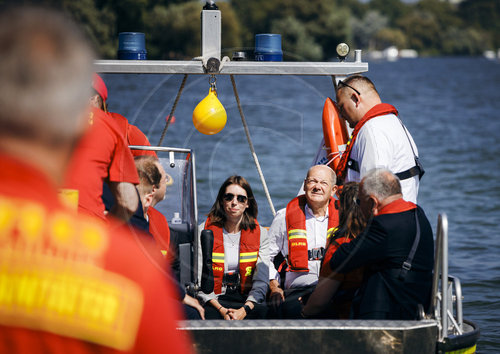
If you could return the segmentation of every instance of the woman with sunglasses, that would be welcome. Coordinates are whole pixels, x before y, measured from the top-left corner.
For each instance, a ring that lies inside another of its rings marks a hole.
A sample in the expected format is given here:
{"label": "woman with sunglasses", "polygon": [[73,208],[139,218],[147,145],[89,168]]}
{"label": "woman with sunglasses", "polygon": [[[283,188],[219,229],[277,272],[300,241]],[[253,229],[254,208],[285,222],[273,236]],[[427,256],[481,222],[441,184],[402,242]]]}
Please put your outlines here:
{"label": "woman with sunglasses", "polygon": [[[269,244],[267,236],[267,230],[261,227],[257,221],[258,207],[251,188],[246,179],[240,176],[231,176],[220,187],[217,198],[210,211],[206,222],[200,226],[200,230],[212,230],[214,237],[212,256],[212,264],[214,284],[213,292],[209,294],[200,291],[198,295],[205,308],[205,319],[211,319],[240,320],[246,318],[265,318],[266,312],[265,299],[268,288],[269,260]],[[201,282],[201,248],[198,253],[199,257],[199,277]]]}

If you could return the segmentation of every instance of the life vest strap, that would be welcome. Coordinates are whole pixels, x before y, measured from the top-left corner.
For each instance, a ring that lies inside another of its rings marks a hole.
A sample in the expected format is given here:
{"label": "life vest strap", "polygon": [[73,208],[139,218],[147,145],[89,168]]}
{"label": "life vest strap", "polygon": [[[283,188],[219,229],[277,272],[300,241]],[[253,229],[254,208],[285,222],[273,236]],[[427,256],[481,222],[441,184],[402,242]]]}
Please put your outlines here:
{"label": "life vest strap", "polygon": [[359,165],[357,161],[351,158],[349,158],[347,162],[347,168],[349,168],[359,173],[360,171]]}

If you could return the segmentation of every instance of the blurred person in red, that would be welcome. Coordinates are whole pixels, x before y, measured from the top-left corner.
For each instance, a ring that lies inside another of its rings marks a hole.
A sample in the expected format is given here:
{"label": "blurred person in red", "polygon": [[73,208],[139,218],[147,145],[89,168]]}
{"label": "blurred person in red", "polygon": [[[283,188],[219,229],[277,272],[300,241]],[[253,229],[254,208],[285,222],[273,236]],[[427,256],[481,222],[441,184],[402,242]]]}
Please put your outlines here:
{"label": "blurred person in red", "polygon": [[[91,99],[93,104],[105,112],[109,113],[119,130],[128,145],[151,146],[150,142],[146,136],[137,126],[130,124],[126,117],[116,112],[109,112],[107,103],[108,95],[108,89],[102,77],[95,73],[93,80],[93,87],[95,94]],[[157,156],[154,151],[138,150],[132,150],[133,156],[150,155],[155,157]]]}
{"label": "blurred person in red", "polygon": [[121,132],[120,127],[106,111],[105,101],[107,97],[107,90],[100,77],[94,74],[93,81],[94,92],[91,96],[90,103],[92,109],[88,118],[89,129],[78,144],[67,173],[65,188],[78,190],[78,204],[79,210],[103,219],[106,219],[106,208],[102,199],[103,193],[103,183],[107,184],[115,202],[109,213],[126,222],[137,209],[139,199],[135,186],[139,181],[132,154]]}
{"label": "blurred person in red", "polygon": [[108,224],[75,212],[60,203],[57,192],[76,143],[88,124],[88,101],[93,57],[85,38],[76,26],[60,15],[49,10],[25,7],[8,9],[0,13],[0,122],[0,235],[0,353],[76,353],[157,352],[188,353],[192,350],[185,332],[175,329],[181,314],[175,290],[164,269],[168,269],[163,258],[157,257],[141,234],[135,233],[111,220]]}

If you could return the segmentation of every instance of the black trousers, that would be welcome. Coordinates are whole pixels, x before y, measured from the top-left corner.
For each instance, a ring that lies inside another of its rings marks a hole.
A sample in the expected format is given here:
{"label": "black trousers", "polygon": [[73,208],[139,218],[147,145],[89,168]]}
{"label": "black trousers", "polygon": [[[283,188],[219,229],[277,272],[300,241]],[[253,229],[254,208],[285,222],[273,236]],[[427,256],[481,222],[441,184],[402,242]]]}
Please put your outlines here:
{"label": "black trousers", "polygon": [[[238,309],[244,306],[247,296],[242,294],[238,291],[234,292],[230,292],[219,296],[217,300],[223,307],[228,308]],[[264,304],[255,304],[254,308],[244,319],[262,319],[266,318],[267,310],[267,306]],[[218,310],[209,303],[211,302],[207,302],[204,306],[206,319],[223,319]]]}
{"label": "black trousers", "polygon": [[[306,303],[308,298],[315,288],[315,285],[309,287],[286,289],[284,292],[285,300],[278,308],[274,308],[270,302],[268,305],[268,318],[273,319],[302,319],[301,312],[303,307],[302,303]],[[299,298],[302,298],[302,301],[299,301]]]}

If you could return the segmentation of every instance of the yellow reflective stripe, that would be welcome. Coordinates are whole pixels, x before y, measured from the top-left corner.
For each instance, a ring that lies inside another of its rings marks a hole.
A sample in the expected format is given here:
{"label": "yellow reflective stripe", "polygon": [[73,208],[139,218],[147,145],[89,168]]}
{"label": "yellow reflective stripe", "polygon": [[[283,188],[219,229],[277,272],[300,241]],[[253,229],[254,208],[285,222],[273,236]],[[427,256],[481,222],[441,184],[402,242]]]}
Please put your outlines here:
{"label": "yellow reflective stripe", "polygon": [[257,261],[258,255],[257,257],[258,252],[256,250],[255,252],[241,253],[239,258],[240,262],[252,262]]}
{"label": "yellow reflective stripe", "polygon": [[220,263],[224,263],[224,253],[217,253],[213,252],[212,255],[212,261],[215,262]]}
{"label": "yellow reflective stripe", "polygon": [[306,230],[298,229],[293,229],[289,231],[288,230],[288,234],[289,238],[290,236],[301,235],[307,235],[307,234]]}
{"label": "yellow reflective stripe", "polygon": [[338,229],[338,227],[333,227],[335,228],[330,228],[327,232],[327,239],[331,237]]}

